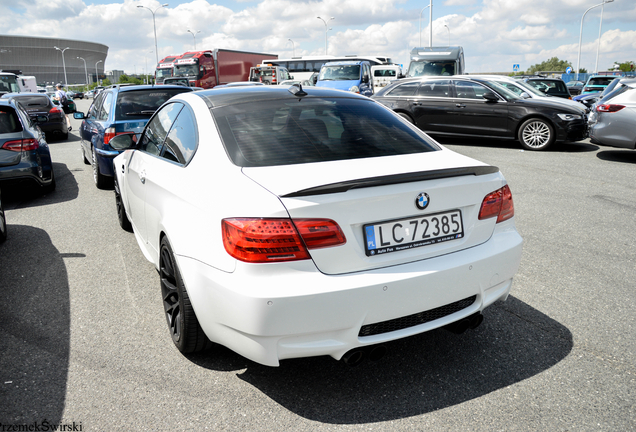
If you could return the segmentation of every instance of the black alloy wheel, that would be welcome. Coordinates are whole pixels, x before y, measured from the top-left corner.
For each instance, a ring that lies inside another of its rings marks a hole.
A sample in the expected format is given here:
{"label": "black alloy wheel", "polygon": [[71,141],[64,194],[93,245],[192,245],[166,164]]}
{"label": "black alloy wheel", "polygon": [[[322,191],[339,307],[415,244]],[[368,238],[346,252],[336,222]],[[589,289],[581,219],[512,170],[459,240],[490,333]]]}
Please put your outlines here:
{"label": "black alloy wheel", "polygon": [[176,264],[175,258],[168,240],[164,237],[161,242],[160,253],[160,283],[164,309],[169,329],[173,342],[179,351],[183,353],[190,353],[199,351],[209,348],[212,344],[203,332],[194,312],[186,289]]}
{"label": "black alloy wheel", "polygon": [[114,185],[116,206],[117,214],[120,227],[124,230],[128,232],[133,232],[132,225],[126,214],[125,208],[122,200],[120,191],[119,186],[117,181],[117,177],[115,174],[114,181]]}
{"label": "black alloy wheel", "polygon": [[552,127],[547,121],[537,118],[533,118],[525,121],[520,128],[518,138],[521,145],[528,150],[545,150],[554,143],[556,137]]}

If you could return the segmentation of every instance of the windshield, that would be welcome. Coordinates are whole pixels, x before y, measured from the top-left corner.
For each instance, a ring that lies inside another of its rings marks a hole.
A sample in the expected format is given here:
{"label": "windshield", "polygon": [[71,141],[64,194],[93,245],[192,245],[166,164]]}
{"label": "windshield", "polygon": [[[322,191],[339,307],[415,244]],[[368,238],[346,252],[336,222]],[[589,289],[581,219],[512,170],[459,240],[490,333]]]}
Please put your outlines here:
{"label": "windshield", "polygon": [[483,82],[498,92],[502,96],[509,101],[515,100],[519,100],[520,98],[519,96],[507,88],[503,84],[496,81],[484,80]]}
{"label": "windshield", "polygon": [[455,74],[455,61],[412,61],[410,64],[408,74],[409,77],[427,76],[447,76]]}
{"label": "windshield", "polygon": [[175,65],[174,70],[174,76],[197,76],[198,74],[198,66],[196,65]]}
{"label": "windshield", "polygon": [[373,101],[344,98],[330,98],[326,99],[310,97],[292,101],[288,99],[270,99],[256,102],[240,103],[211,110],[222,136],[223,143],[232,162],[240,167],[260,167],[399,155],[437,151],[438,147],[422,133],[408,126],[391,112]]}
{"label": "windshield", "polygon": [[172,68],[165,68],[161,69],[157,69],[156,72],[156,77],[159,78],[171,77],[172,75]]}
{"label": "windshield", "polygon": [[20,91],[17,81],[16,77],[13,75],[0,75],[0,92],[12,92],[12,93]]}
{"label": "windshield", "polygon": [[526,83],[527,82],[520,81],[516,83],[522,87],[528,92],[534,94],[538,96],[546,96],[546,94],[542,92],[533,86]]}
{"label": "windshield", "polygon": [[321,68],[320,74],[318,79],[322,81],[335,80],[335,81],[344,80],[360,80],[360,65],[340,65],[328,66],[326,65]]}

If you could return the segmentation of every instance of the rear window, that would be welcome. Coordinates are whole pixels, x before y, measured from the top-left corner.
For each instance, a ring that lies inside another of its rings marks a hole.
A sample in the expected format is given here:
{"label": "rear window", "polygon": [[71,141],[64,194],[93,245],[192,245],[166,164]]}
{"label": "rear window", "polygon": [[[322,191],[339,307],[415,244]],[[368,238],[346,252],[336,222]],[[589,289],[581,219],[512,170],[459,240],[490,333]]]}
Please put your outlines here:
{"label": "rear window", "polygon": [[13,133],[22,131],[22,127],[17,116],[17,114],[12,108],[8,107],[0,107],[0,133]]}
{"label": "rear window", "polygon": [[190,88],[185,87],[182,89],[178,88],[170,89],[153,88],[152,90],[144,90],[120,92],[118,96],[115,116],[115,120],[123,120],[146,119],[150,118],[159,107],[173,96],[185,92],[191,91]]}
{"label": "rear window", "polygon": [[611,81],[616,78],[610,78],[601,77],[597,78],[590,78],[587,85],[590,86],[608,86]]}
{"label": "rear window", "polygon": [[211,110],[220,131],[227,153],[234,164],[244,167],[260,167],[409,154],[435,151],[440,149],[422,134],[406,125],[395,115],[375,102],[362,100],[333,98],[324,99],[307,97],[299,100],[271,100],[239,104],[217,108]]}
{"label": "rear window", "polygon": [[15,98],[27,111],[36,108],[45,108],[50,107],[51,103],[49,98],[45,96],[19,96]]}

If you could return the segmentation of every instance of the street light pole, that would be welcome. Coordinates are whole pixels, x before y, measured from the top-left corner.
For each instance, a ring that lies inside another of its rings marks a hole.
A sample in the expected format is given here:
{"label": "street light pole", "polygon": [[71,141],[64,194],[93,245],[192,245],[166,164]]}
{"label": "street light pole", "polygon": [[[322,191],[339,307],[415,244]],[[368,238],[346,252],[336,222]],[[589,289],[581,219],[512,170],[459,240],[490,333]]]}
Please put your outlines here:
{"label": "street light pole", "polygon": [[292,44],[293,53],[292,57],[295,57],[295,45],[292,39],[288,38],[288,42],[289,40]]}
{"label": "street light pole", "polygon": [[196,36],[194,36],[202,31],[196,31],[196,33],[192,32],[191,30],[187,30],[187,32],[191,33],[194,39],[194,51],[196,51]]}
{"label": "street light pole", "polygon": [[448,31],[448,45],[450,48],[450,30],[449,28],[445,23],[444,27],[446,27]]}
{"label": "street light pole", "polygon": [[96,73],[96,85],[99,82],[98,73],[97,65],[102,62],[104,61],[102,60],[98,60],[100,61],[97,61],[95,65]]}
{"label": "street light pole", "polygon": [[56,46],[54,46],[55,49],[62,52],[63,66],[64,73],[65,79],[65,86],[68,91],[68,83],[66,71],[65,66],[64,51],[70,48],[68,47],[67,47],[63,49],[59,48]]}
{"label": "street light pole", "polygon": [[604,2],[601,8],[601,13],[599,29],[599,33],[597,45],[597,49],[595,67],[595,73],[599,72],[598,71],[598,62],[600,47],[601,38],[602,34],[602,26],[603,18],[604,6]]}
{"label": "street light pole", "polygon": [[587,9],[584,13],[581,20],[580,29],[580,33],[579,44],[577,61],[576,76],[577,81],[579,79],[580,61],[581,52],[582,34],[583,22],[586,14],[592,9],[597,7],[602,6],[606,3],[609,3],[615,1],[613,0],[604,0],[603,2],[593,6]]}
{"label": "street light pole", "polygon": [[156,61],[158,65],[158,60],[157,39],[156,28],[155,13],[161,8],[166,7],[169,5],[166,3],[153,10],[147,7],[140,5],[136,6],[139,8],[143,8],[147,9],[152,13],[153,19],[154,36],[155,40],[155,45]]}
{"label": "street light pole", "polygon": [[[422,46],[421,37],[421,25],[422,15],[424,11],[428,8],[432,8],[432,4],[429,4],[422,9],[420,13],[419,22],[419,44],[420,48]],[[431,22],[430,20],[429,25],[432,29],[432,14],[431,16]],[[432,39],[432,36],[431,34],[429,41],[433,40]],[[432,46],[432,42],[429,42],[429,46]]]}
{"label": "street light pole", "polygon": [[328,28],[328,22],[335,19],[336,18],[332,17],[327,20],[324,19],[320,17],[316,17],[319,19],[324,22],[325,28],[325,55],[327,55],[327,34],[328,30],[331,30],[331,28]]}
{"label": "street light pole", "polygon": [[87,67],[85,59],[81,57],[77,57],[75,58],[80,59],[84,62],[85,70],[85,76],[86,86],[88,86],[88,82]]}

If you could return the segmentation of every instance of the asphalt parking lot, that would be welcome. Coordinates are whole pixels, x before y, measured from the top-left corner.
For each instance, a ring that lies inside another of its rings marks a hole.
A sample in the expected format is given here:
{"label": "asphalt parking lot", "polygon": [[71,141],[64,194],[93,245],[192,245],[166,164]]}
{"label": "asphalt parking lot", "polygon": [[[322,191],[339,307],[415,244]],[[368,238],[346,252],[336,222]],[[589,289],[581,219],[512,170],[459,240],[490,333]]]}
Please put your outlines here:
{"label": "asphalt parking lot", "polygon": [[[119,229],[113,191],[95,189],[90,166],[83,163],[77,132],[80,122],[75,120],[68,141],[50,143],[58,189],[45,197],[27,188],[2,193],[8,224],[8,240],[0,248],[0,425],[61,424],[81,426],[83,431],[127,430],[322,431],[621,431],[636,430],[636,151],[599,147],[587,141],[557,145],[545,152],[522,151],[519,144],[484,140],[444,141],[451,149],[499,167],[508,180],[514,199],[516,224],[525,241],[522,262],[508,300],[486,309],[482,326],[458,336],[441,329],[388,344],[387,356],[352,368],[326,357],[282,361],[279,369],[258,365],[220,346],[211,352],[183,356],[172,345],[163,314],[157,273],[139,250],[134,235]],[[90,101],[78,101],[78,109],[87,110]]]}

